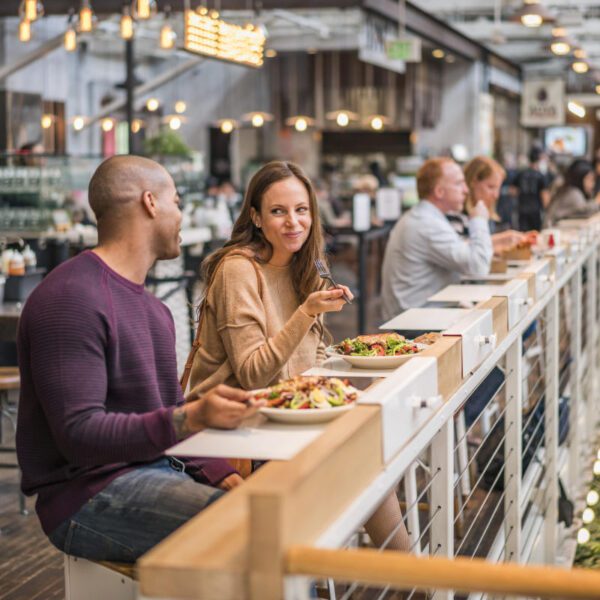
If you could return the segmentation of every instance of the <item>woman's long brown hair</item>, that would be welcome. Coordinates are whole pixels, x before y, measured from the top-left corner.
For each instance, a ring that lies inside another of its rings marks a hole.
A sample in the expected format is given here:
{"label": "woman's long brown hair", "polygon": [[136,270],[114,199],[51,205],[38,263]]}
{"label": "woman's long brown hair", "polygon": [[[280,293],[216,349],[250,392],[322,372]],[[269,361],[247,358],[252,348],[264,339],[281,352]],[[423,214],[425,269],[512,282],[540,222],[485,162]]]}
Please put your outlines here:
{"label": "woman's long brown hair", "polygon": [[[325,262],[323,251],[324,244],[321,224],[315,192],[311,181],[300,167],[292,162],[280,161],[272,161],[263,166],[252,178],[246,191],[240,214],[233,227],[231,238],[225,245],[208,256],[202,264],[202,274],[208,290],[221,263],[230,254],[245,254],[258,262],[265,263],[271,259],[273,252],[272,246],[264,236],[262,230],[254,225],[252,218],[252,208],[260,215],[262,199],[269,188],[277,182],[293,177],[300,181],[305,186],[309,199],[309,205],[312,221],[311,228],[307,239],[299,251],[294,254],[290,265],[292,284],[300,305],[312,292],[322,289],[323,285],[315,267],[314,260],[319,258]],[[323,327],[317,327],[321,332]]]}

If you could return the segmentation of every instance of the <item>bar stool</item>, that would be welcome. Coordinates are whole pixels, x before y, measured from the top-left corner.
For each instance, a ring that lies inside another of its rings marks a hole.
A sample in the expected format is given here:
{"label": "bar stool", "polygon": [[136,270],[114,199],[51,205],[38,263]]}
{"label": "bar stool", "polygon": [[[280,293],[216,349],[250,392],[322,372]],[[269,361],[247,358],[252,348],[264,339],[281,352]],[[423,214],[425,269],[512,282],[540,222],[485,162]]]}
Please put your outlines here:
{"label": "bar stool", "polygon": [[[18,367],[0,367],[0,453],[15,453],[17,449],[13,446],[3,446],[3,424],[4,418],[8,419],[13,429],[14,434],[16,434],[16,421],[13,408],[9,405],[9,390],[20,390],[20,377]],[[25,504],[25,497],[21,490],[19,490],[19,508],[22,515],[28,515]],[[8,468],[19,469],[19,477],[20,471],[18,463],[0,463],[0,468]]]}

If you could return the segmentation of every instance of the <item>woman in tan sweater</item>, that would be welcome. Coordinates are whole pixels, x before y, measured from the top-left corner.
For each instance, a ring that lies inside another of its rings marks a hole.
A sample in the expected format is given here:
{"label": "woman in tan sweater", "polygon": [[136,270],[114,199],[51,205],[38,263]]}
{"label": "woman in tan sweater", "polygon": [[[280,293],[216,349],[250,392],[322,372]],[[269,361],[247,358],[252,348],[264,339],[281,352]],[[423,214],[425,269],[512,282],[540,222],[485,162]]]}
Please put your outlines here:
{"label": "woman in tan sweater", "polygon": [[[220,249],[207,258],[203,266],[207,290],[201,309],[199,347],[194,359],[190,380],[193,391],[200,393],[220,383],[250,389],[261,388],[301,373],[317,364],[324,356],[324,330],[322,314],[341,310],[345,303],[342,295],[353,296],[348,288],[325,290],[314,264],[316,257],[324,261],[322,233],[314,188],[300,167],[288,162],[274,161],[261,168],[250,181],[240,214],[234,226],[231,239]],[[365,525],[372,538],[379,545],[390,536],[389,548],[407,550],[409,545],[396,496],[392,493]]]}

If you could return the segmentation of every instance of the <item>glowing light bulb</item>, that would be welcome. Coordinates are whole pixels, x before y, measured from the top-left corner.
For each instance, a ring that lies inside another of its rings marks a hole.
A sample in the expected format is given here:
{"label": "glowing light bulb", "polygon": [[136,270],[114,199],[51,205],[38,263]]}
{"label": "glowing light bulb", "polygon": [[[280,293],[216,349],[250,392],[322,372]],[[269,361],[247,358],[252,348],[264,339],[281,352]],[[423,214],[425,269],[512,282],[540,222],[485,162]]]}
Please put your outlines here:
{"label": "glowing light bulb", "polygon": [[169,125],[170,129],[175,130],[176,130],[180,129],[182,122],[180,118],[178,117],[171,117],[169,121]]}
{"label": "glowing light bulb", "polygon": [[551,43],[551,49],[553,53],[559,56],[567,55],[570,50],[570,46],[567,42],[561,41],[556,41]]}
{"label": "glowing light bulb", "polygon": [[211,9],[209,16],[213,19],[218,19],[219,17],[219,13],[218,11],[213,9],[212,11]]}
{"label": "glowing light bulb", "polygon": [[434,49],[432,52],[432,56],[438,59],[440,59],[444,58],[445,54],[445,52],[441,49]]}
{"label": "glowing light bulb", "polygon": [[174,108],[175,112],[179,114],[184,114],[187,108],[187,105],[185,101],[180,100],[175,103]]}
{"label": "glowing light bulb", "polygon": [[227,134],[231,133],[233,131],[234,127],[233,122],[230,120],[224,120],[221,124],[220,128],[222,133]]}
{"label": "glowing light bulb", "polygon": [[277,51],[274,49],[270,48],[265,51],[265,56],[268,58],[273,58],[277,56]]}
{"label": "glowing light bulb", "polygon": [[142,126],[142,122],[138,119],[134,119],[131,125],[131,129],[133,133],[137,133],[141,130]]}
{"label": "glowing light bulb", "polygon": [[578,48],[573,51],[573,53],[574,57],[578,59],[583,59],[587,57],[587,55],[586,51],[580,48]]}
{"label": "glowing light bulb", "polygon": [[109,118],[105,118],[104,120],[103,118],[101,125],[102,129],[104,132],[108,132],[112,131],[114,127],[114,123],[113,119]]}
{"label": "glowing light bulb", "polygon": [[52,116],[48,114],[44,114],[41,118],[41,127],[44,129],[49,129],[52,125],[53,124],[53,120]]}
{"label": "glowing light bulb", "polygon": [[84,128],[85,124],[85,121],[83,117],[79,116],[78,116],[73,119],[73,127],[76,131],[80,131]]}
{"label": "glowing light bulb", "polygon": [[579,544],[583,544],[587,543],[590,539],[590,534],[589,530],[585,528],[581,528],[578,532],[577,537],[577,541]]}
{"label": "glowing light bulb", "polygon": [[586,500],[587,504],[590,506],[595,506],[600,500],[600,494],[595,490],[590,490],[587,495]]}
{"label": "glowing light bulb", "polygon": [[24,18],[31,22],[35,21],[38,17],[38,12],[37,8],[38,0],[25,0],[24,13]]}
{"label": "glowing light bulb", "polygon": [[134,34],[134,22],[128,8],[125,8],[120,20],[120,34],[121,38],[125,40],[129,40],[133,38]]}
{"label": "glowing light bulb", "polygon": [[24,19],[19,22],[19,28],[18,33],[19,41],[24,42],[29,42],[31,39],[31,28],[30,21]]}
{"label": "glowing light bulb", "polygon": [[542,16],[537,14],[525,14],[521,16],[521,22],[525,27],[535,28],[541,26],[543,22]]}
{"label": "glowing light bulb", "polygon": [[137,18],[142,20],[149,19],[151,15],[151,11],[150,0],[136,0],[136,12]]}
{"label": "glowing light bulb", "polygon": [[338,126],[342,127],[346,127],[349,123],[349,118],[348,114],[344,112],[341,112],[337,115],[336,120]]}
{"label": "glowing light bulb", "polygon": [[299,132],[303,132],[307,130],[308,124],[305,118],[298,118],[295,123],[294,128]]}
{"label": "glowing light bulb", "polygon": [[204,16],[208,14],[208,9],[204,6],[199,6],[197,9],[198,14],[199,14],[202,16]]}
{"label": "glowing light bulb", "polygon": [[154,98],[150,98],[146,103],[146,108],[151,112],[155,112],[160,107],[160,103],[158,99]]}
{"label": "glowing light bulb", "polygon": [[262,127],[264,124],[264,119],[262,115],[258,114],[254,114],[252,117],[251,122],[254,127],[259,128],[257,127]]}
{"label": "glowing light bulb", "polygon": [[176,35],[172,28],[170,24],[166,24],[161,28],[160,37],[160,47],[163,49],[171,49],[174,47]]}
{"label": "glowing light bulb", "polygon": [[585,524],[589,524],[593,521],[595,517],[595,513],[593,509],[588,507],[583,511],[582,515],[582,519]]}
{"label": "glowing light bulb", "polygon": [[589,69],[589,67],[586,62],[582,61],[576,61],[572,63],[572,68],[576,73],[581,74],[586,73]]}
{"label": "glowing light bulb", "polygon": [[593,467],[593,471],[594,475],[600,475],[600,460],[596,460],[594,463]]}
{"label": "glowing light bulb", "polygon": [[87,0],[83,0],[79,13],[79,28],[81,32],[88,32],[92,31],[93,23],[93,12]]}
{"label": "glowing light bulb", "polygon": [[383,127],[383,120],[379,117],[373,117],[371,120],[370,124],[373,129],[378,131],[382,129]]}
{"label": "glowing light bulb", "polygon": [[75,51],[77,47],[77,35],[75,30],[70,26],[65,33],[64,38],[64,47],[66,51],[71,52]]}

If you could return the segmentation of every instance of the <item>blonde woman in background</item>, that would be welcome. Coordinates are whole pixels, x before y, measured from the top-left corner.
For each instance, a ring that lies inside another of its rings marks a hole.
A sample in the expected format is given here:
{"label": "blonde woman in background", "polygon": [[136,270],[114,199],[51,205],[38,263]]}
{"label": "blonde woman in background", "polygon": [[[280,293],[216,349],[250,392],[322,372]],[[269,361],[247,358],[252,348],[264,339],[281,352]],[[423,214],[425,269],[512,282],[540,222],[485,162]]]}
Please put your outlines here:
{"label": "blonde woman in background", "polygon": [[496,211],[496,204],[499,197],[502,184],[506,176],[504,168],[497,161],[485,156],[477,156],[464,166],[465,180],[469,191],[465,204],[465,212],[471,216],[477,202],[482,201],[486,206],[490,215],[489,224],[494,254],[499,254],[504,250],[512,247],[528,239],[528,235],[512,230],[498,231],[500,224],[500,219]]}

